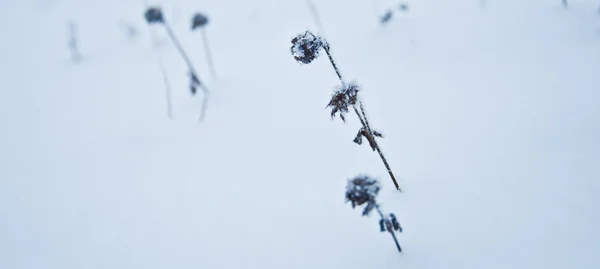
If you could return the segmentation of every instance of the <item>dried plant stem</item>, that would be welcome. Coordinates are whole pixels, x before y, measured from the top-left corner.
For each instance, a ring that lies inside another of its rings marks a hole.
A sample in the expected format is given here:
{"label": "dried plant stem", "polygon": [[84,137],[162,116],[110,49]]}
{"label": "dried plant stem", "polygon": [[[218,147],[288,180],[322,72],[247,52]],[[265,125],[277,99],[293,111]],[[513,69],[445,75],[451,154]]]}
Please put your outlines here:
{"label": "dried plant stem", "polygon": [[385,217],[385,216],[382,212],[378,204],[375,204],[375,208],[379,214],[381,218],[385,223],[386,227],[386,229],[391,235],[399,252],[402,252],[401,246],[399,244],[396,237],[389,219]]}
{"label": "dried plant stem", "polygon": [[398,242],[394,232],[392,231],[390,231],[391,236],[392,236],[396,246],[399,252],[402,252],[402,250]]}
{"label": "dried plant stem", "polygon": [[359,100],[359,104],[360,108],[363,118],[364,122],[364,126],[367,131],[373,142],[373,144],[386,168],[394,184],[398,191],[402,191],[384,155],[376,140],[373,132],[368,121],[362,102]]}
{"label": "dried plant stem", "polygon": [[173,119],[172,112],[172,105],[171,90],[170,85],[166,71],[166,69],[164,66],[162,59],[159,59],[159,66],[161,73],[162,74],[165,87],[166,102],[167,108],[167,114],[169,119]]}
{"label": "dried plant stem", "polygon": [[[360,114],[358,110],[355,105],[353,107],[361,123],[369,136],[368,139],[373,142],[374,147],[377,151],[389,174],[395,186],[398,191],[402,191],[383,153],[377,143],[374,135],[372,129],[371,129],[363,107],[362,102],[359,101],[358,100],[361,112]],[[344,85],[346,85],[338,68],[330,52],[329,46],[327,45],[323,47],[326,52],[333,67],[340,81]]]}
{"label": "dried plant stem", "polygon": [[397,182],[397,181],[381,149],[378,145],[372,130],[371,129],[363,109],[361,101],[359,101],[362,113],[362,115],[354,105],[353,108],[356,114],[364,128],[367,132],[368,140],[372,141],[375,149],[378,153],[390,176],[395,186],[398,191],[402,192],[402,190]]}
{"label": "dried plant stem", "polygon": [[340,81],[343,85],[347,85],[346,84],[343,79],[338,67],[337,66],[330,52],[329,46],[327,45],[323,47],[326,52],[331,63]]}

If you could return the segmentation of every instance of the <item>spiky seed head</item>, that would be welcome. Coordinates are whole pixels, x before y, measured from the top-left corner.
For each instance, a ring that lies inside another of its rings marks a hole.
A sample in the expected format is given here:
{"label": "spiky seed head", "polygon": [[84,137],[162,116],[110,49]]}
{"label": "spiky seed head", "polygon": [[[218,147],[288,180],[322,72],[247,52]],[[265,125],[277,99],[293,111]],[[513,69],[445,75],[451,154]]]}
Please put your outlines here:
{"label": "spiky seed head", "polygon": [[299,62],[303,64],[308,64],[317,58],[320,54],[320,50],[328,45],[327,44],[326,40],[321,37],[317,36],[307,30],[304,34],[301,34],[293,38],[291,42],[292,42],[291,52],[295,59]]}
{"label": "spiky seed head", "polygon": [[145,19],[146,19],[147,23],[151,24],[158,23],[164,23],[164,19],[162,11],[159,7],[151,7],[147,9],[144,15]]}
{"label": "spiky seed head", "polygon": [[334,93],[330,101],[326,107],[330,107],[332,111],[331,112],[331,116],[333,119],[338,112],[341,118],[345,123],[345,115],[349,110],[349,106],[355,105],[358,99],[358,93],[360,89],[358,85],[352,83],[350,84],[345,84],[339,87]]}
{"label": "spiky seed head", "polygon": [[366,217],[376,205],[376,197],[380,189],[379,182],[375,179],[365,175],[361,175],[349,180],[346,189],[346,202],[351,202],[352,207],[360,206],[366,203],[366,206],[362,214]]}
{"label": "spiky seed head", "polygon": [[208,20],[207,16],[204,15],[200,13],[196,13],[193,17],[192,20],[191,29],[193,30],[197,28],[203,27],[208,24],[209,20]]}

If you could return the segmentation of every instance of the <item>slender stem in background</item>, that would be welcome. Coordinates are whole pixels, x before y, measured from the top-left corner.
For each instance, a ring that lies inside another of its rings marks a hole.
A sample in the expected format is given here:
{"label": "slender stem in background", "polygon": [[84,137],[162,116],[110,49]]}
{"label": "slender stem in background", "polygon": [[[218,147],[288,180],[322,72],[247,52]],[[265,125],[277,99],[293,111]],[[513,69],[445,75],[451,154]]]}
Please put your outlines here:
{"label": "slender stem in background", "polygon": [[199,122],[202,122],[204,120],[209,97],[209,92],[205,92],[203,98],[202,104],[201,111],[199,119]]}
{"label": "slender stem in background", "polygon": [[324,35],[325,34],[324,29],[321,22],[320,17],[320,16],[316,7],[316,6],[312,0],[307,0],[307,3],[312,16],[315,21],[316,24],[319,29],[320,33]]}
{"label": "slender stem in background", "polygon": [[73,21],[69,21],[67,25],[69,37],[68,46],[71,53],[72,61],[74,62],[78,62],[81,60],[81,56],[78,49],[77,44],[78,35],[77,26],[75,22]]}
{"label": "slender stem in background", "polygon": [[[168,75],[161,56],[157,56],[158,60],[159,69],[163,78],[165,88],[165,92],[167,111],[167,115],[169,119],[173,119],[172,107],[172,103],[171,90],[170,83],[168,79]],[[148,25],[152,50],[157,54],[156,50],[158,46],[158,39],[154,30],[155,29]],[[144,1],[144,5],[148,8],[148,4],[147,1]]]}
{"label": "slender stem in background", "polygon": [[167,107],[167,114],[169,119],[173,119],[172,112],[172,105],[171,90],[170,85],[166,71],[162,59],[159,59],[159,66],[161,73],[162,74],[165,86],[166,101]]}
{"label": "slender stem in background", "polygon": [[190,76],[195,77],[196,81],[203,92],[203,98],[200,119],[199,117],[199,122],[202,122],[205,116],[206,108],[208,101],[209,96],[209,92],[205,85],[200,80],[190,59],[185,52],[183,48],[176,37],[168,23],[165,20],[164,25],[167,32],[170,37],[190,70]]}
{"label": "slender stem in background", "polygon": [[217,76],[215,70],[212,58],[212,53],[210,49],[208,38],[206,32],[205,27],[201,27],[201,32],[205,49],[207,61],[208,63],[210,72],[213,79],[216,79]]}
{"label": "slender stem in background", "polygon": [[196,72],[190,59],[185,52],[185,51],[176,37],[169,24],[165,21],[164,23],[165,29],[166,29],[168,34],[172,40],[180,54],[186,63],[192,74],[195,74],[203,91],[206,92],[207,90],[204,86],[204,85],[199,79]]}

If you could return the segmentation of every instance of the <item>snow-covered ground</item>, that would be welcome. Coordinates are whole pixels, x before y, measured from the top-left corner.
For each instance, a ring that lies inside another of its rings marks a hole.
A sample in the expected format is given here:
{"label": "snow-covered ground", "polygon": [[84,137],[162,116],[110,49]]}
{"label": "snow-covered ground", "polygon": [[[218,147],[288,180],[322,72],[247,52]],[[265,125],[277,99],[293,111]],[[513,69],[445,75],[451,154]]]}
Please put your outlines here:
{"label": "snow-covered ground", "polygon": [[[347,123],[331,119],[325,107],[338,80],[325,56],[306,67],[295,62],[289,51],[291,37],[307,29],[317,29],[305,1],[259,0],[149,1],[163,4],[167,17],[212,93],[205,122],[198,125],[201,98],[189,95],[185,65],[162,28],[154,27],[162,45],[154,50],[143,16],[144,0],[7,0],[0,2],[0,77],[0,269],[164,268],[600,268],[600,86],[600,19],[597,0],[570,0],[570,8],[564,11],[559,0],[488,0],[484,10],[477,0],[412,1],[408,14],[395,13],[394,19],[382,28],[375,13],[397,5],[397,1],[315,0],[327,37],[344,76],[359,83],[372,124],[386,136],[380,143],[405,192],[396,192],[378,156],[367,147],[351,143],[360,125],[352,115]],[[376,216],[364,218],[344,202],[346,180],[361,172],[378,177],[384,187],[379,198],[385,211],[396,213],[405,231],[398,236],[405,253],[398,254],[389,235],[379,232]],[[207,29],[219,78],[210,78],[200,33],[189,31],[191,15],[200,10],[212,19]],[[71,64],[67,43],[67,20],[78,23],[82,63]],[[157,59],[165,61],[173,92],[173,120],[167,119],[163,81]],[[139,36],[131,41],[119,28],[120,21],[137,26]]]}

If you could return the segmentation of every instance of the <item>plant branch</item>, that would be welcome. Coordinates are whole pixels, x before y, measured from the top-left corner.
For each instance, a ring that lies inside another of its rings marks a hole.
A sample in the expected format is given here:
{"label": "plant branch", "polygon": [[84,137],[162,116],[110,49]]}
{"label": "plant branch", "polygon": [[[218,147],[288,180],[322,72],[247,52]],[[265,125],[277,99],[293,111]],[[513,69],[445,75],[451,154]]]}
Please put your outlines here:
{"label": "plant branch", "polygon": [[353,108],[365,130],[367,131],[368,138],[367,139],[373,142],[373,146],[378,153],[391,178],[395,186],[398,191],[403,192],[399,185],[390,167],[388,162],[378,144],[366,118],[366,114],[364,113],[364,109],[361,102],[359,100],[359,104],[362,112],[362,116],[354,104]]}
{"label": "plant branch", "polygon": [[345,83],[339,70],[330,52],[329,45],[327,44],[328,45],[324,45],[323,47],[326,52],[331,63],[340,81],[344,86],[345,84]]}

